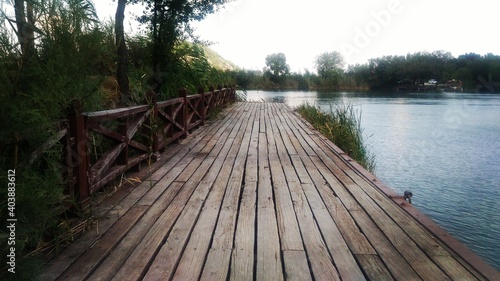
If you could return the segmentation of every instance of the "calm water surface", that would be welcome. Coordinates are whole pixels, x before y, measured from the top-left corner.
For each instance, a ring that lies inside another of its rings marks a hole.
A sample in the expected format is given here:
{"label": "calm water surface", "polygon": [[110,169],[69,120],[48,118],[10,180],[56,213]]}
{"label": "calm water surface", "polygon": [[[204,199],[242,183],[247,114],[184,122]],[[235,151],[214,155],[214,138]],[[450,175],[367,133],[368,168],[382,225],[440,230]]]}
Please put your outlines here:
{"label": "calm water surface", "polygon": [[469,94],[465,93],[420,93],[416,94],[362,93],[278,92],[248,91],[248,100],[259,101],[281,101],[293,107],[305,102],[318,105],[327,111],[333,103],[351,103],[361,114],[365,138],[370,150],[376,157],[376,176],[401,195],[404,190],[411,190],[414,195],[412,203],[420,210],[435,221],[496,268],[500,268],[500,95]]}

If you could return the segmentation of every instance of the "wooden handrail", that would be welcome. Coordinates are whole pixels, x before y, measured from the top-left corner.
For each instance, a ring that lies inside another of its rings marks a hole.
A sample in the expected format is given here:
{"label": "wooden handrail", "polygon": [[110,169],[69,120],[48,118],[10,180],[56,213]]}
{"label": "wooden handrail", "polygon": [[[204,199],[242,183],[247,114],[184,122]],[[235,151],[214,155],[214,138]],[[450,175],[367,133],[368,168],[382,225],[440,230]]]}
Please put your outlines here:
{"label": "wooden handrail", "polygon": [[[66,149],[65,162],[72,172],[68,174],[69,195],[77,200],[84,209],[88,206],[92,194],[124,172],[136,167],[142,162],[150,157],[158,158],[162,150],[169,144],[188,135],[190,131],[204,124],[210,113],[217,107],[222,107],[235,101],[235,87],[219,86],[216,91],[212,86],[207,93],[203,88],[198,88],[198,93],[190,96],[186,89],[179,90],[179,98],[158,102],[155,93],[148,95],[148,105],[142,105],[95,112],[83,112],[81,103],[75,103],[68,115],[69,125]],[[102,143],[106,143],[103,154],[96,155],[96,138]]]}

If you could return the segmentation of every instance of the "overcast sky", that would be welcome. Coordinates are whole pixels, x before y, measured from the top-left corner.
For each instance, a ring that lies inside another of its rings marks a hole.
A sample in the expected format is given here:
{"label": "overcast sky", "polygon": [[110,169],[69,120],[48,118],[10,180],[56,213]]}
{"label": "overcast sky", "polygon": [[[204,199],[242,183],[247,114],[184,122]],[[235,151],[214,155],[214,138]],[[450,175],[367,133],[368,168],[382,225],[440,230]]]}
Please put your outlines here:
{"label": "overcast sky", "polygon": [[[225,58],[246,69],[262,69],[265,65],[265,57],[270,54],[280,52],[285,54],[292,71],[303,72],[305,68],[314,71],[314,58],[322,52],[338,51],[343,55],[347,64],[366,63],[368,59],[389,55],[403,55],[420,51],[431,51],[442,50],[451,52],[455,57],[462,54],[472,52],[480,54],[492,53],[500,55],[500,36],[498,35],[500,3],[492,0],[458,1],[434,0],[292,0],[239,0],[228,3],[218,14],[209,15],[204,21],[193,23],[202,39],[216,42],[211,47]],[[115,2],[101,1],[94,1],[101,18],[105,15],[103,3],[110,2],[111,13],[114,15]]]}

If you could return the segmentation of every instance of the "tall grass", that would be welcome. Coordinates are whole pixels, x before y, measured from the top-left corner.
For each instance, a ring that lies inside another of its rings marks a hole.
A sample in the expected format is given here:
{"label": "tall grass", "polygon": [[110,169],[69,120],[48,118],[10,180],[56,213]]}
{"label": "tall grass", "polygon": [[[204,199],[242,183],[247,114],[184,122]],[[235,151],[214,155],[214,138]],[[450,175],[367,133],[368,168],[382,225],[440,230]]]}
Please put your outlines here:
{"label": "tall grass", "polygon": [[320,132],[337,146],[345,152],[349,153],[350,156],[361,165],[371,172],[375,171],[375,156],[369,152],[365,143],[364,143],[361,125],[361,112],[356,111],[352,104],[348,104],[330,105],[330,112],[325,113],[319,108],[306,103],[299,106],[296,111]]}

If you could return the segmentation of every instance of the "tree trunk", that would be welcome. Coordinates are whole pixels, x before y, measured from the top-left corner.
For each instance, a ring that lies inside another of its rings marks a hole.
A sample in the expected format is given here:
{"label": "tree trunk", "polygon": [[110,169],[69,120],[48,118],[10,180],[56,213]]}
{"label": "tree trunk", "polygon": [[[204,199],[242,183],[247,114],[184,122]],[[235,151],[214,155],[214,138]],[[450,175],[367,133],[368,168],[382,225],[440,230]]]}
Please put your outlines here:
{"label": "tree trunk", "polygon": [[26,22],[25,5],[25,1],[23,0],[15,0],[14,5],[16,21],[17,29],[17,35],[19,43],[21,48],[21,52],[24,54],[26,52],[27,48],[27,41],[25,29],[26,29]]}
{"label": "tree trunk", "polygon": [[149,86],[154,92],[159,93],[161,88],[162,80],[160,76],[162,65],[163,52],[162,37],[162,26],[164,10],[161,5],[162,5],[162,0],[154,0],[154,8],[152,21],[153,29],[153,45],[152,58],[151,60],[154,73],[149,82]]}
{"label": "tree trunk", "polygon": [[26,57],[35,54],[34,30],[28,26],[28,19],[34,27],[33,7],[31,3],[24,0],[15,0],[14,5],[16,21],[17,29],[17,35],[19,43],[21,48],[21,52],[25,58]]}
{"label": "tree trunk", "polygon": [[131,98],[128,75],[128,60],[127,51],[124,32],[124,14],[126,6],[126,0],[118,0],[117,10],[115,17],[115,31],[117,51],[117,56],[118,60],[117,65],[117,80],[121,97],[122,103],[127,103]]}
{"label": "tree trunk", "polygon": [[28,25],[26,26],[27,46],[29,52],[33,54],[35,54],[36,49],[35,48],[35,33],[34,29],[35,25],[35,20],[34,15],[33,4],[31,1],[27,1],[27,19]]}

